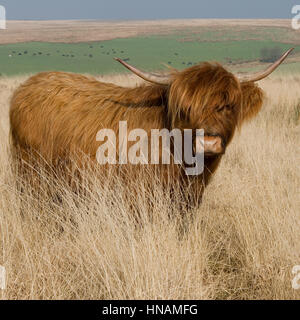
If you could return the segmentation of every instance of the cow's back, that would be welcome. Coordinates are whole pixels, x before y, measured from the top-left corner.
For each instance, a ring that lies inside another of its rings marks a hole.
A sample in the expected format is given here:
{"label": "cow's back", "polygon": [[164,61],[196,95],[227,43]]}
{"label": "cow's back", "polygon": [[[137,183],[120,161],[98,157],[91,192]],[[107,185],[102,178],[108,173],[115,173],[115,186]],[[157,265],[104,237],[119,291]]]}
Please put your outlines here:
{"label": "cow's back", "polygon": [[[114,91],[117,86],[100,82],[90,78],[81,75],[58,72],[48,72],[38,74],[30,78],[16,90],[11,100],[10,115],[11,134],[13,146],[23,151],[36,150],[48,161],[59,158],[65,153],[73,148],[79,148],[89,153],[95,152],[93,145],[97,131],[104,125],[98,115],[105,113],[105,96],[110,95],[109,91]],[[103,110],[100,113],[101,105]]]}

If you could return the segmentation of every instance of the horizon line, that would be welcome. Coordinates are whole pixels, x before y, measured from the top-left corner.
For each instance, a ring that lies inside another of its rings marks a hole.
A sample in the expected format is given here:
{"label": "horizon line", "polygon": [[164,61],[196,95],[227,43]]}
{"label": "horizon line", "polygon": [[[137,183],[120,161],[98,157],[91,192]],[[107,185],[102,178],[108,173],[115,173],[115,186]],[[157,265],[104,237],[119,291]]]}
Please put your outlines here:
{"label": "horizon line", "polygon": [[87,18],[61,19],[11,19],[7,18],[6,21],[154,21],[175,20],[290,20],[290,18],[165,18],[139,19],[140,18],[132,19],[112,19],[108,18],[90,19]]}

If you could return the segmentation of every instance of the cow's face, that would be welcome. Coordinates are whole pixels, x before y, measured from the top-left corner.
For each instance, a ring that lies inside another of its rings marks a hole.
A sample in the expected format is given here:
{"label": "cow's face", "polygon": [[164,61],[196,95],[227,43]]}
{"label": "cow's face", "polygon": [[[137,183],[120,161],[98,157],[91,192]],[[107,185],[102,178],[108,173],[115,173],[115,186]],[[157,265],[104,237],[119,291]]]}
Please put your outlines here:
{"label": "cow's face", "polygon": [[243,97],[241,85],[235,76],[225,70],[221,65],[205,63],[200,65],[192,67],[174,75],[174,79],[170,85],[168,109],[172,124],[172,127],[200,129],[204,129],[204,134],[207,139],[215,137],[216,141],[215,148],[215,153],[224,153],[226,147],[231,140],[235,130],[239,123],[241,113]]}

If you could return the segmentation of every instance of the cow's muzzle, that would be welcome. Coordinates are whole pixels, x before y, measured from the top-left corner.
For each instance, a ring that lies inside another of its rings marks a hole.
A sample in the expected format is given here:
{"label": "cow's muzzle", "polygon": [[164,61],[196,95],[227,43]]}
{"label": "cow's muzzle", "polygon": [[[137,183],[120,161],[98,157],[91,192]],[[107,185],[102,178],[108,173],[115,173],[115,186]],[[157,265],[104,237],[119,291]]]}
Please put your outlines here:
{"label": "cow's muzzle", "polygon": [[218,135],[204,135],[204,152],[205,156],[209,156],[220,155],[225,153],[226,145],[225,139],[222,136]]}

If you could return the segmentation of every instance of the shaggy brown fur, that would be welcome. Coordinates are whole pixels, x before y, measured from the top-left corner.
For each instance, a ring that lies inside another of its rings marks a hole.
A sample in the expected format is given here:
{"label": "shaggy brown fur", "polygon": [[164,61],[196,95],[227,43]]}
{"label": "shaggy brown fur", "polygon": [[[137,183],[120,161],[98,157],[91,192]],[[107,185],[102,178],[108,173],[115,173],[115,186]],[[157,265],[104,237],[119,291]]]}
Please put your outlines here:
{"label": "shaggy brown fur", "polygon": [[[17,89],[11,100],[10,119],[13,150],[19,150],[23,164],[30,161],[28,154],[38,154],[43,157],[52,169],[62,164],[68,166],[72,155],[82,151],[96,164],[96,152],[101,142],[96,142],[96,135],[99,130],[105,128],[113,129],[118,134],[119,121],[127,120],[128,130],[139,128],[145,129],[150,136],[150,129],[179,128],[204,129],[206,135],[219,135],[226,146],[230,143],[236,128],[241,125],[244,120],[255,116],[262,106],[263,98],[263,93],[254,83],[240,84],[233,74],[229,73],[219,64],[204,63],[181,71],[173,72],[171,85],[167,86],[150,84],[139,86],[135,88],[125,88],[110,84],[100,82],[92,78],[81,75],[58,72],[47,72],[38,74],[32,77]],[[180,184],[184,190],[186,201],[195,206],[200,201],[204,186],[209,182],[211,176],[216,170],[221,159],[222,155],[217,155],[210,157],[205,157],[205,169],[202,175],[191,177],[186,176],[181,166],[173,164],[156,166],[161,176],[163,183]],[[106,173],[107,167],[98,168],[101,175]]]}

